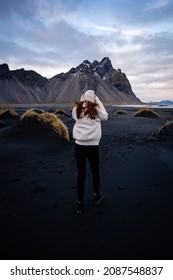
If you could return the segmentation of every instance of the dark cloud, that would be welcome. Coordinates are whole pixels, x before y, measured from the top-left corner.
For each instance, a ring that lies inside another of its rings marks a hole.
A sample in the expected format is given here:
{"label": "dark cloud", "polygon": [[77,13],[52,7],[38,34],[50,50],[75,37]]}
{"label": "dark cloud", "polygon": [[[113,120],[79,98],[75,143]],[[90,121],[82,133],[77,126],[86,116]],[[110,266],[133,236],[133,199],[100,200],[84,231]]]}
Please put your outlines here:
{"label": "dark cloud", "polygon": [[[65,65],[70,68],[76,65],[76,66],[84,60],[87,59],[95,60],[96,59],[102,59],[104,55],[104,51],[100,47],[101,41],[101,37],[98,38],[94,36],[84,34],[78,31],[74,28],[65,22],[62,21],[57,23],[49,25],[45,30],[43,26],[34,29],[29,25],[21,25],[13,29],[17,31],[8,31],[8,37],[4,42],[1,38],[1,58],[5,61],[3,62],[8,62],[6,58],[15,58],[21,66],[22,63],[25,67],[25,64],[33,66],[37,64],[43,67],[44,66],[43,70],[48,66],[56,69],[56,65]],[[7,34],[7,31],[5,30],[3,35]]]}
{"label": "dark cloud", "polygon": [[167,55],[171,54],[172,56],[173,37],[173,33],[169,32],[159,32],[157,33],[149,34],[142,37],[136,37],[134,40],[134,44],[138,44],[142,45],[142,48],[144,52],[147,52],[148,56],[150,53],[154,53],[155,55],[159,55],[159,58],[161,54],[166,56]]}
{"label": "dark cloud", "polygon": [[2,2],[1,0],[0,11],[0,15],[1,19],[5,18],[9,19],[7,18],[14,16],[18,16],[25,19],[28,18],[32,18],[34,14],[35,14],[37,9],[38,1],[28,0],[3,0]]}
{"label": "dark cloud", "polygon": [[115,18],[115,21],[119,20],[125,24],[123,25],[128,25],[135,26],[133,25],[137,24],[140,26],[146,26],[150,25],[154,23],[155,25],[157,22],[166,21],[172,21],[173,15],[173,1],[171,0],[168,1],[164,3],[159,5],[160,1],[156,1],[152,0],[151,1],[141,0],[140,1],[136,0],[130,0],[130,3],[127,1],[118,0],[114,1],[115,0],[109,1],[110,6],[110,10],[111,16]]}
{"label": "dark cloud", "polygon": [[[121,68],[126,74],[134,79],[137,86],[141,89],[145,85],[152,84],[152,80],[157,83],[159,80],[163,82],[167,80],[169,85],[171,84],[170,75],[173,63],[172,49],[173,41],[172,25],[173,15],[173,1],[150,0],[131,0],[130,5],[128,0],[109,0],[105,1],[101,0],[41,0],[37,1],[33,0],[5,0],[1,1],[0,14],[0,26],[1,62],[6,62],[10,65],[11,61],[18,69],[18,66],[25,68],[26,64],[30,69],[42,71],[39,73],[50,77],[48,69],[52,69],[50,73],[58,74],[63,69],[69,70],[72,67],[77,65],[86,59],[92,61],[96,59],[100,61],[104,56],[109,56],[112,62],[114,68]],[[87,20],[91,27],[82,26],[83,20]]]}

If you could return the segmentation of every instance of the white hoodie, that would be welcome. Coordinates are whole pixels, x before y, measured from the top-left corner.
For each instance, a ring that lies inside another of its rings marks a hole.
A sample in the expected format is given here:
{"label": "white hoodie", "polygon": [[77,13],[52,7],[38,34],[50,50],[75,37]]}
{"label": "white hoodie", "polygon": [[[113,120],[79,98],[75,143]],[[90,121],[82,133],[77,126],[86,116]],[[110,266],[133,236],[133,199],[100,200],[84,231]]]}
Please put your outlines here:
{"label": "white hoodie", "polygon": [[98,106],[97,107],[98,115],[95,119],[91,119],[87,117],[89,116],[85,116],[79,119],[77,117],[76,111],[77,107],[74,107],[72,111],[72,116],[76,122],[73,128],[73,138],[75,139],[75,143],[81,145],[87,145],[85,146],[92,145],[99,145],[102,133],[101,130],[101,123],[99,123],[103,120],[107,120],[108,118],[108,114],[105,109],[102,103],[99,99],[100,98],[96,97],[96,102]]}

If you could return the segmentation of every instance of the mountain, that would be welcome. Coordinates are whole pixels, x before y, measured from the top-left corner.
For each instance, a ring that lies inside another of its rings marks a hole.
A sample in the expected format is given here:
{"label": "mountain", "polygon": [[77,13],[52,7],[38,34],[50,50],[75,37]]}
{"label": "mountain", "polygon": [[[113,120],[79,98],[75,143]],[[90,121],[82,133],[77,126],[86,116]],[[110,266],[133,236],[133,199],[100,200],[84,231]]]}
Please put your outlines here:
{"label": "mountain", "polygon": [[159,101],[153,101],[148,103],[151,105],[157,105],[164,106],[167,105],[165,106],[172,105],[173,105],[173,101],[169,100],[163,100]]}
{"label": "mountain", "polygon": [[26,71],[23,69],[16,70],[12,71],[10,71],[8,66],[7,64],[4,64],[0,65],[0,103],[18,103],[25,104],[40,103],[44,102],[49,94],[49,80],[43,77],[37,73],[31,70],[32,71]]}
{"label": "mountain", "polygon": [[88,89],[93,89],[101,100],[105,103],[124,104],[138,104],[142,103],[135,95],[132,90],[130,83],[125,74],[120,69],[116,70],[113,68],[109,58],[105,57],[99,62],[96,60],[92,63],[86,60],[75,68],[71,68],[68,72],[59,74],[49,79],[43,77],[37,73],[31,70],[27,71],[23,69],[14,70],[10,70],[7,64],[0,65],[0,103],[12,103],[26,104],[49,103],[68,103],[79,99],[80,95]]}

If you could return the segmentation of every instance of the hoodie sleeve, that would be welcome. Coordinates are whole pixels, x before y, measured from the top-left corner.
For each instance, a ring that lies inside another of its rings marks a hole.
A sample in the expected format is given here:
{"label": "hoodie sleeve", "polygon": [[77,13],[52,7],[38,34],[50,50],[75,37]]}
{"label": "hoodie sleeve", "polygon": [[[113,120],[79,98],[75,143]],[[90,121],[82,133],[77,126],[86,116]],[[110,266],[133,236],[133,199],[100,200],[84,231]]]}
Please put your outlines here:
{"label": "hoodie sleeve", "polygon": [[100,101],[98,97],[96,97],[96,102],[98,106],[98,116],[101,121],[103,120],[107,120],[108,118],[108,113],[107,113],[105,108],[101,101]]}

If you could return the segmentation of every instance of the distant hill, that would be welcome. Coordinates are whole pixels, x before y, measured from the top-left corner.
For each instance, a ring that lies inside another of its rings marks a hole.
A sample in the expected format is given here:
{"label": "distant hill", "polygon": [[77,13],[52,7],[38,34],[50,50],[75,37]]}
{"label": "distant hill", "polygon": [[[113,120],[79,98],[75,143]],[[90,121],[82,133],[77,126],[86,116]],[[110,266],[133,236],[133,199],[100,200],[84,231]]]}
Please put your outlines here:
{"label": "distant hill", "polygon": [[68,72],[59,74],[49,79],[44,77],[32,70],[28,71],[24,70],[25,69],[10,70],[7,64],[0,65],[0,103],[34,104],[41,103],[68,103],[79,99],[80,95],[88,89],[93,89],[99,97],[104,103],[125,104],[140,104],[142,103],[133,92],[129,81],[124,73],[122,73],[120,69],[117,70],[113,68],[109,58],[105,57],[99,62],[96,60],[92,63],[86,60],[78,66],[69,70]]}
{"label": "distant hill", "polygon": [[169,100],[163,100],[159,101],[153,101],[148,103],[151,105],[161,105],[159,106],[166,105],[173,105],[173,101]]}

